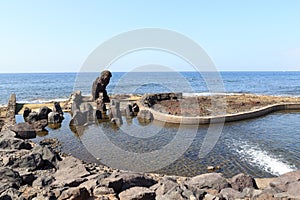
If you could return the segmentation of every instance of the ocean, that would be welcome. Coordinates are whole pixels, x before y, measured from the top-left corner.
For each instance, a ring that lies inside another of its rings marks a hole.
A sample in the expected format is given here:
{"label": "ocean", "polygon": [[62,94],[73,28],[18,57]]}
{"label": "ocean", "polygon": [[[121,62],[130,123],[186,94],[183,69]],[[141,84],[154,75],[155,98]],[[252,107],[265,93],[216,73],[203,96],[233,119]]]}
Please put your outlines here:
{"label": "ocean", "polygon": [[[229,177],[240,172],[245,172],[255,177],[270,177],[279,175],[293,170],[300,169],[300,112],[294,111],[292,112],[278,112],[254,119],[228,123],[223,127],[222,133],[217,143],[207,156],[203,158],[199,158],[198,154],[208,128],[207,126],[199,126],[188,149],[172,163],[154,171],[154,172],[188,176],[192,176],[207,172],[207,166],[220,166],[220,171]],[[124,118],[124,122],[120,129],[112,129],[104,123],[90,126],[80,134],[72,132],[69,127],[70,115],[66,113],[62,128],[53,130],[48,128],[48,133],[37,137],[34,141],[38,142],[45,138],[58,137],[62,142],[64,151],[89,162],[99,162],[94,158],[103,156],[94,154],[100,146],[104,146],[103,141],[99,136],[99,130],[105,130],[106,136],[122,149],[134,152],[149,152],[157,150],[173,141],[180,127],[173,125],[162,124],[155,122],[146,125],[141,125],[136,118],[129,120]],[[0,74],[0,104],[6,104],[11,93],[16,93],[17,101],[21,103],[27,102],[38,103],[54,100],[67,99],[74,90],[81,90],[83,94],[90,95],[92,82],[100,73],[30,73],[26,74]],[[136,72],[132,73],[114,72],[107,90],[109,94],[119,94],[123,93],[136,94],[164,92],[200,93],[205,94],[211,92],[201,74],[196,72],[182,72],[178,73],[168,72]],[[249,93],[282,96],[300,96],[300,72],[221,72],[223,88],[218,89],[228,93]],[[183,137],[188,138],[191,130],[188,126],[184,128]],[[110,160],[117,160],[119,156],[112,154],[108,156]],[[22,116],[17,116],[17,122],[23,121]],[[149,133],[149,137],[143,136],[142,132]],[[153,131],[158,134],[151,135]],[[126,161],[122,161],[127,166]]]}
{"label": "ocean", "polygon": [[[91,84],[100,73],[86,73],[82,74],[72,73],[33,73],[11,74],[0,74],[0,104],[6,104],[10,94],[15,93],[19,102],[41,102],[58,99],[65,99],[69,97],[73,90],[80,90],[85,94],[91,94]],[[209,92],[205,82],[199,73],[195,72],[182,72],[178,73],[166,72],[136,72],[132,73],[118,72],[114,72],[109,85],[107,89],[109,94],[118,93],[134,93],[139,94],[161,92],[167,92],[171,91],[178,92],[194,93]],[[231,93],[248,93],[276,95],[300,96],[300,72],[221,72],[225,91]],[[191,87],[189,88],[182,88],[182,79]],[[180,81],[173,77],[180,77]]]}

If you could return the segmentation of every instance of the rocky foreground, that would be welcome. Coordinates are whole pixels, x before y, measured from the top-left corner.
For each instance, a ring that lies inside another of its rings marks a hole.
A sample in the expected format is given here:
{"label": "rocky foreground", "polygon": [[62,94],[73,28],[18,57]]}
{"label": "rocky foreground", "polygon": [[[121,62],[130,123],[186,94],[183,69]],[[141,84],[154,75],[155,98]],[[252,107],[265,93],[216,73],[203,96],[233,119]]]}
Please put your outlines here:
{"label": "rocky foreground", "polygon": [[208,200],[227,199],[300,199],[300,170],[288,173],[273,179],[263,187],[250,176],[243,174],[239,174],[229,179],[225,179],[220,173],[212,173],[204,174],[193,177],[179,177],[162,175],[127,172],[119,170],[115,170],[105,166],[92,164],[87,164],[72,156],[61,156],[56,139],[43,141],[39,144],[34,144],[29,140],[16,138],[16,134],[12,131],[8,130],[4,130],[0,134],[0,199],[32,199],[36,200],[49,199],[75,199],[79,200],[94,199],[146,200],[157,199],[172,199],[176,200],[185,199],[204,199]]}

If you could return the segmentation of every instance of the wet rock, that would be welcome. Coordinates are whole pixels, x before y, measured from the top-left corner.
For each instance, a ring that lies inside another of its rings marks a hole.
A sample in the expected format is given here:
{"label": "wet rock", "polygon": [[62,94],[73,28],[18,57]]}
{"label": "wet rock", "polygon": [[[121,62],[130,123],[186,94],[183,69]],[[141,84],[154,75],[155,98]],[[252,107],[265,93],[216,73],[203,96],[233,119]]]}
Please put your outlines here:
{"label": "wet rock", "polygon": [[103,102],[106,103],[110,102],[110,100],[107,94],[106,87],[109,83],[110,79],[112,76],[111,72],[107,70],[103,71],[102,70],[100,77],[97,77],[95,81],[93,82],[92,91],[92,97],[94,101],[98,98],[99,98],[99,93],[103,93]]}
{"label": "wet rock", "polygon": [[48,115],[48,123],[53,124],[62,123],[63,119],[63,116],[57,112],[50,112]]}
{"label": "wet rock", "polygon": [[12,188],[18,189],[20,187],[22,179],[21,178],[18,172],[15,171],[11,169],[7,168],[0,167],[0,194],[7,190],[7,189]]}
{"label": "wet rock", "polygon": [[25,107],[24,110],[23,114],[23,118],[26,119],[29,115],[31,113],[31,109],[27,107]]}
{"label": "wet rock", "polygon": [[32,123],[31,124],[36,132],[39,132],[45,130],[44,128],[48,125],[48,122],[45,118],[44,120],[40,120],[36,122]]}
{"label": "wet rock", "polygon": [[51,111],[52,113],[52,109],[51,109],[46,106],[44,106],[40,108],[38,115],[38,120],[41,120],[46,119],[47,120],[48,119],[48,115]]}
{"label": "wet rock", "polygon": [[54,102],[53,112],[60,114],[62,116],[63,116],[63,112],[59,102]]}
{"label": "wet rock", "polygon": [[244,198],[244,195],[240,192],[234,189],[230,188],[224,188],[226,189],[222,189],[220,193],[226,200],[236,199],[240,199]]}
{"label": "wet rock", "polygon": [[46,120],[41,120],[34,122],[30,123],[26,122],[24,123],[20,123],[9,127],[10,130],[15,132],[16,133],[16,137],[23,139],[28,139],[37,137],[36,136],[36,132],[43,131],[46,126],[48,125],[48,121]]}
{"label": "wet rock", "polygon": [[255,181],[251,176],[240,173],[242,174],[235,175],[235,176],[231,178],[230,183],[232,188],[241,192],[245,188],[251,188],[258,189],[258,188]]}
{"label": "wet rock", "polygon": [[85,125],[89,122],[93,122],[95,118],[93,109],[92,104],[84,102],[86,103],[81,103],[76,110],[73,110],[73,114],[72,118],[70,122],[70,125],[81,126]]}
{"label": "wet rock", "polygon": [[28,117],[25,118],[25,121],[31,123],[38,121],[38,113],[34,111],[30,113],[29,113]]}
{"label": "wet rock", "polygon": [[70,122],[70,125],[77,126],[82,126],[86,124],[87,124],[87,115],[82,113],[82,112],[79,111],[75,113],[74,112],[72,118]]}
{"label": "wet rock", "polygon": [[194,177],[187,181],[187,185],[201,189],[215,189],[220,191],[220,190],[231,186],[229,184],[226,180],[221,174],[217,173],[209,173],[207,174],[202,174]]}
{"label": "wet rock", "polygon": [[120,200],[155,200],[155,193],[151,190],[147,188],[143,187],[133,187],[120,193],[119,196]]}
{"label": "wet rock", "polygon": [[14,130],[12,131],[16,132],[17,136],[16,137],[23,139],[27,139],[36,138],[36,132],[32,127],[32,126],[25,123],[23,124],[18,124],[18,126],[16,127],[14,127],[10,130]]}
{"label": "wet rock", "polygon": [[85,187],[77,187],[73,188],[70,188],[62,192],[63,193],[59,196],[58,200],[64,200],[68,199],[79,200],[86,200],[90,198],[90,194],[89,193]]}

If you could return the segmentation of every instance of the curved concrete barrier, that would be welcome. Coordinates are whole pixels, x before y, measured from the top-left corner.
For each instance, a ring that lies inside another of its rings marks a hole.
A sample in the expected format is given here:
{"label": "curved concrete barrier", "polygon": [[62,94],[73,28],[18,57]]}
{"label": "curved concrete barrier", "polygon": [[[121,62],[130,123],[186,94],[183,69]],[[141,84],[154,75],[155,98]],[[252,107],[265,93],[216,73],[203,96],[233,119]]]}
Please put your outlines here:
{"label": "curved concrete barrier", "polygon": [[300,110],[300,103],[290,103],[274,104],[257,109],[245,112],[242,112],[233,114],[229,114],[214,116],[198,116],[194,117],[178,116],[168,114],[157,111],[151,108],[144,106],[141,102],[137,102],[140,108],[140,110],[149,110],[153,115],[153,119],[157,120],[170,123],[187,124],[189,125],[202,124],[229,122],[244,120],[248,119],[255,118],[266,115],[273,112],[285,110]]}

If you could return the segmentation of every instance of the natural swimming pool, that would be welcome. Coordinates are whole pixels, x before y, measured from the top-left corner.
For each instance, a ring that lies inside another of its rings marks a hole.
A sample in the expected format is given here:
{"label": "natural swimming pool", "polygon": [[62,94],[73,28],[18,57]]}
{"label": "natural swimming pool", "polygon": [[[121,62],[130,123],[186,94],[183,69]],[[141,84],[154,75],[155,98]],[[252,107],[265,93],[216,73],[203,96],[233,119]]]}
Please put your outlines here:
{"label": "natural swimming pool", "polygon": [[[285,173],[300,168],[300,112],[278,112],[262,117],[254,119],[228,123],[224,125],[223,130],[214,148],[202,159],[198,155],[207,131],[208,126],[204,125],[199,126],[194,135],[195,127],[185,126],[180,128],[179,125],[170,124],[154,121],[146,125],[139,122],[137,118],[127,119],[123,116],[123,124],[120,128],[112,127],[109,122],[105,122],[98,124],[93,124],[83,128],[76,134],[69,128],[70,114],[65,113],[65,119],[60,128],[54,130],[47,127],[48,134],[37,136],[33,141],[38,142],[46,138],[58,138],[62,143],[62,150],[88,162],[98,162],[107,163],[118,166],[124,166],[124,170],[131,166],[138,168],[138,162],[133,162],[131,158],[109,151],[109,148],[113,145],[127,152],[131,152],[138,154],[159,151],[167,145],[172,144],[174,148],[169,149],[167,153],[163,151],[164,155],[159,155],[163,158],[158,160],[164,165],[166,160],[174,155],[178,156],[180,152],[178,159],[174,157],[175,161],[168,165],[160,169],[154,170],[154,172],[186,176],[193,176],[199,174],[208,172],[207,166],[221,166],[219,171],[227,176],[231,176],[240,172],[244,172],[256,177],[268,177]],[[181,146],[185,139],[191,141],[187,147],[182,148]],[[22,116],[17,114],[17,122],[22,121]],[[161,163],[150,163],[145,164],[154,165],[158,165]],[[181,154],[182,149],[186,150]]]}

